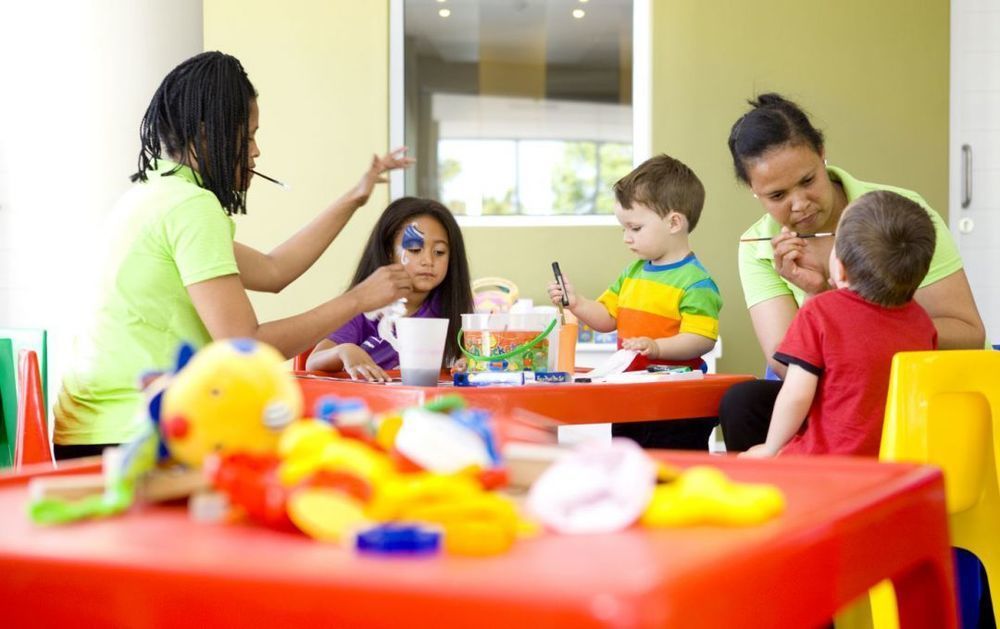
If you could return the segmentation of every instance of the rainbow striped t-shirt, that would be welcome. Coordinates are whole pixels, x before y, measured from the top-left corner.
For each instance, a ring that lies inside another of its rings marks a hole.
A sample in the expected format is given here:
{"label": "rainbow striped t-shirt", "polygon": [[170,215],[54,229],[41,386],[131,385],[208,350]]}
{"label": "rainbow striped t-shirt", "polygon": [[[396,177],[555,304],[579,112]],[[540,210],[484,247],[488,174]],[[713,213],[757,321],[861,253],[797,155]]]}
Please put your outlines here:
{"label": "rainbow striped t-shirt", "polygon": [[[629,265],[612,285],[597,299],[616,320],[620,348],[623,339],[643,336],[655,339],[669,337],[681,333],[694,333],[714,340],[718,338],[719,324],[718,318],[722,305],[722,299],[718,288],[708,272],[692,252],[681,261],[657,266],[646,260],[637,260]],[[700,358],[692,361],[654,361],[674,364],[700,364]]]}

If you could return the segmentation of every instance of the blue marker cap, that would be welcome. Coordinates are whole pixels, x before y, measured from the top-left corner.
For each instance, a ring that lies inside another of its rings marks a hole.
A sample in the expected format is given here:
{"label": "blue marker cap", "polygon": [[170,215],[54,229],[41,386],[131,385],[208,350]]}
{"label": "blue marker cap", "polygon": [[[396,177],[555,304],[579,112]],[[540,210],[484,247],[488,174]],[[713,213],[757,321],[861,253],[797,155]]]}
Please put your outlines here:
{"label": "blue marker cap", "polygon": [[357,534],[355,542],[355,549],[359,552],[375,554],[433,554],[440,550],[442,533],[438,530],[418,525],[396,524],[386,524],[367,529]]}
{"label": "blue marker cap", "polygon": [[315,405],[315,417],[326,422],[333,422],[338,414],[349,412],[355,412],[361,410],[367,410],[367,405],[363,399],[359,398],[342,398],[332,395],[326,395],[318,399]]}

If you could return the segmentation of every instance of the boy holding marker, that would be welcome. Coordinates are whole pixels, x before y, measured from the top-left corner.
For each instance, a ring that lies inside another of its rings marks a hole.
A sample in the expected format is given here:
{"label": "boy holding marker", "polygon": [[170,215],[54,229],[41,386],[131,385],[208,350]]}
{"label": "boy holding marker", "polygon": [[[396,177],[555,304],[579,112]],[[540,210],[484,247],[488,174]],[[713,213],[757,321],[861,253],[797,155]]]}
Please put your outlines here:
{"label": "boy holding marker", "polygon": [[[624,230],[624,244],[639,258],[624,269],[616,281],[594,301],[576,294],[568,278],[549,284],[548,291],[553,303],[565,306],[583,322],[599,332],[617,330],[620,348],[639,352],[628,370],[640,370],[654,364],[684,365],[701,369],[703,362],[700,357],[713,348],[718,336],[718,317],[722,302],[718,287],[690,249],[689,234],[697,225],[704,202],[704,188],[697,176],[683,163],[666,155],[659,155],[646,161],[615,184],[615,215]],[[710,432],[716,422],[715,417],[667,422],[644,422],[612,425],[612,435],[630,437],[644,447],[705,450]]]}

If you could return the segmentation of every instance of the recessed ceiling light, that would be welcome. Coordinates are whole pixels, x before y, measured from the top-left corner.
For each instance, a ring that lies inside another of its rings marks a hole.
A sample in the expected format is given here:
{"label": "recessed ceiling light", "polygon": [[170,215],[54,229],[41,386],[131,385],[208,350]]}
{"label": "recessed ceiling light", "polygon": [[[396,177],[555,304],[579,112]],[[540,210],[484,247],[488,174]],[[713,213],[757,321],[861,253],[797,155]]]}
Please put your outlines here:
{"label": "recessed ceiling light", "polygon": [[585,10],[579,9],[574,9],[572,12],[572,16],[577,19],[579,19],[583,18],[586,14]]}
{"label": "recessed ceiling light", "polygon": [[446,18],[450,16],[451,12],[449,9],[440,9],[438,12],[439,16],[443,18]]}
{"label": "recessed ceiling light", "polygon": [[[442,3],[446,2],[446,0],[437,0],[438,3]],[[586,0],[582,0],[580,1],[586,2]]]}
{"label": "recessed ceiling light", "polygon": [[[580,3],[586,3],[589,1],[587,0],[579,0]],[[445,1],[443,0],[437,0],[440,2]]]}

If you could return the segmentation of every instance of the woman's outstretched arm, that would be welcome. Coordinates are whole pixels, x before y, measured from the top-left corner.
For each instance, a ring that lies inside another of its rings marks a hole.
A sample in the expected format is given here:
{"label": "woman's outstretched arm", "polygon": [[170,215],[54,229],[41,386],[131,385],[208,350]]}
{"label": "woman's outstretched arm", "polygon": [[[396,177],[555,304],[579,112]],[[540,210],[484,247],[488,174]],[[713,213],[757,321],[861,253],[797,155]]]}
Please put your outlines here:
{"label": "woman's outstretched arm", "polygon": [[187,289],[197,312],[213,340],[241,337],[251,338],[274,346],[288,359],[313,346],[321,339],[360,313],[376,309],[407,295],[412,287],[412,280],[402,265],[396,264],[380,268],[365,280],[344,294],[303,313],[266,323],[259,323],[239,275],[227,275],[189,285]]}
{"label": "woman's outstretched arm", "polygon": [[375,185],[387,180],[383,175],[388,171],[409,166],[414,160],[405,156],[406,147],[401,147],[381,156],[373,156],[371,163],[357,184],[332,203],[310,222],[269,253],[263,253],[240,243],[234,243],[235,256],[243,286],[248,290],[278,293],[308,270],[328,247],[357,210],[366,203]]}

